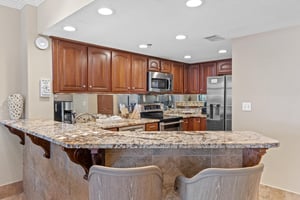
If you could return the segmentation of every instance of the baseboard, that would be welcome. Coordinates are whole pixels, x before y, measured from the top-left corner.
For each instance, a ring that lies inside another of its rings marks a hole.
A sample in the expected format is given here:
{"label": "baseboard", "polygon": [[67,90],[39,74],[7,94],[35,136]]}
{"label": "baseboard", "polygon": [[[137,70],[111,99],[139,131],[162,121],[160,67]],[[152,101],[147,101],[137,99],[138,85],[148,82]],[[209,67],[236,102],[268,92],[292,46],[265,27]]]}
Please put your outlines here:
{"label": "baseboard", "polygon": [[7,185],[4,185],[0,186],[0,199],[1,199],[15,195],[21,194],[23,191],[23,181],[19,181],[19,182],[12,183]]}
{"label": "baseboard", "polygon": [[269,186],[261,184],[259,190],[259,200],[300,200],[300,194],[295,193],[283,190]]}

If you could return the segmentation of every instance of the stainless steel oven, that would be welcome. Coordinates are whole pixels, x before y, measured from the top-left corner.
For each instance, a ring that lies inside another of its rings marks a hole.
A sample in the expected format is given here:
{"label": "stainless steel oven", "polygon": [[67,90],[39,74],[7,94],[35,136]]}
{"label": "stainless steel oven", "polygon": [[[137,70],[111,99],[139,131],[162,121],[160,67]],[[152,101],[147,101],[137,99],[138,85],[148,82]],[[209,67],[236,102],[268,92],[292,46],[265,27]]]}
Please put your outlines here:
{"label": "stainless steel oven", "polygon": [[164,116],[163,111],[163,105],[158,103],[154,103],[156,104],[142,104],[141,107],[141,118],[145,118],[158,119],[161,121],[159,123],[160,131],[181,131],[182,129],[183,118],[182,117],[168,116]]}

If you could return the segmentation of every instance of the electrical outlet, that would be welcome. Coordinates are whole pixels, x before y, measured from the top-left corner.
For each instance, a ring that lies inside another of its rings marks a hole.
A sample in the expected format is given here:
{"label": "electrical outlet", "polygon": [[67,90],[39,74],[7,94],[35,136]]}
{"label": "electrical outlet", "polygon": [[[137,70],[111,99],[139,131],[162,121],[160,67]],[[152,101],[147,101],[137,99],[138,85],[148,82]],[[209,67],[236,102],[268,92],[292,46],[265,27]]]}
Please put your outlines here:
{"label": "electrical outlet", "polygon": [[243,102],[242,105],[242,111],[246,111],[250,112],[252,109],[252,107],[251,102]]}

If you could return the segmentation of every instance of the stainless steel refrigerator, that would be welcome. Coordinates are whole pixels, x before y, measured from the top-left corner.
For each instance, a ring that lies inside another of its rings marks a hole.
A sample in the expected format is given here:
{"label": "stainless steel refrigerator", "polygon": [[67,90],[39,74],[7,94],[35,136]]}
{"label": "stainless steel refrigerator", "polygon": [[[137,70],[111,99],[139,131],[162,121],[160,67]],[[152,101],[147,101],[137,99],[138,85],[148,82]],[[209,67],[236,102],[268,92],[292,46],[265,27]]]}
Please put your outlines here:
{"label": "stainless steel refrigerator", "polygon": [[211,130],[230,131],[232,130],[232,76],[228,75],[224,76],[216,76],[207,78],[207,130]]}

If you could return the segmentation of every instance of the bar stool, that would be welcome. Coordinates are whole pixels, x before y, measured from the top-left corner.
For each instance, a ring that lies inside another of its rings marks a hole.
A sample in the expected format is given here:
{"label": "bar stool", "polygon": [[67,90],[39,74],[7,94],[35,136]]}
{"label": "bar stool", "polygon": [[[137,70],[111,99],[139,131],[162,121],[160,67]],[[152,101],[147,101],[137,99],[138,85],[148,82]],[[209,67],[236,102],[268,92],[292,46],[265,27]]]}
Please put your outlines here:
{"label": "bar stool", "polygon": [[182,200],[248,200],[258,200],[258,192],[260,180],[264,165],[260,164],[252,167],[238,168],[209,168],[202,171],[197,174],[191,178],[187,178],[183,176],[176,177],[175,184],[175,189],[179,194]]}
{"label": "bar stool", "polygon": [[89,200],[162,200],[162,173],[159,167],[153,165],[149,166],[132,168],[115,168],[95,165],[90,168],[89,177]]}

